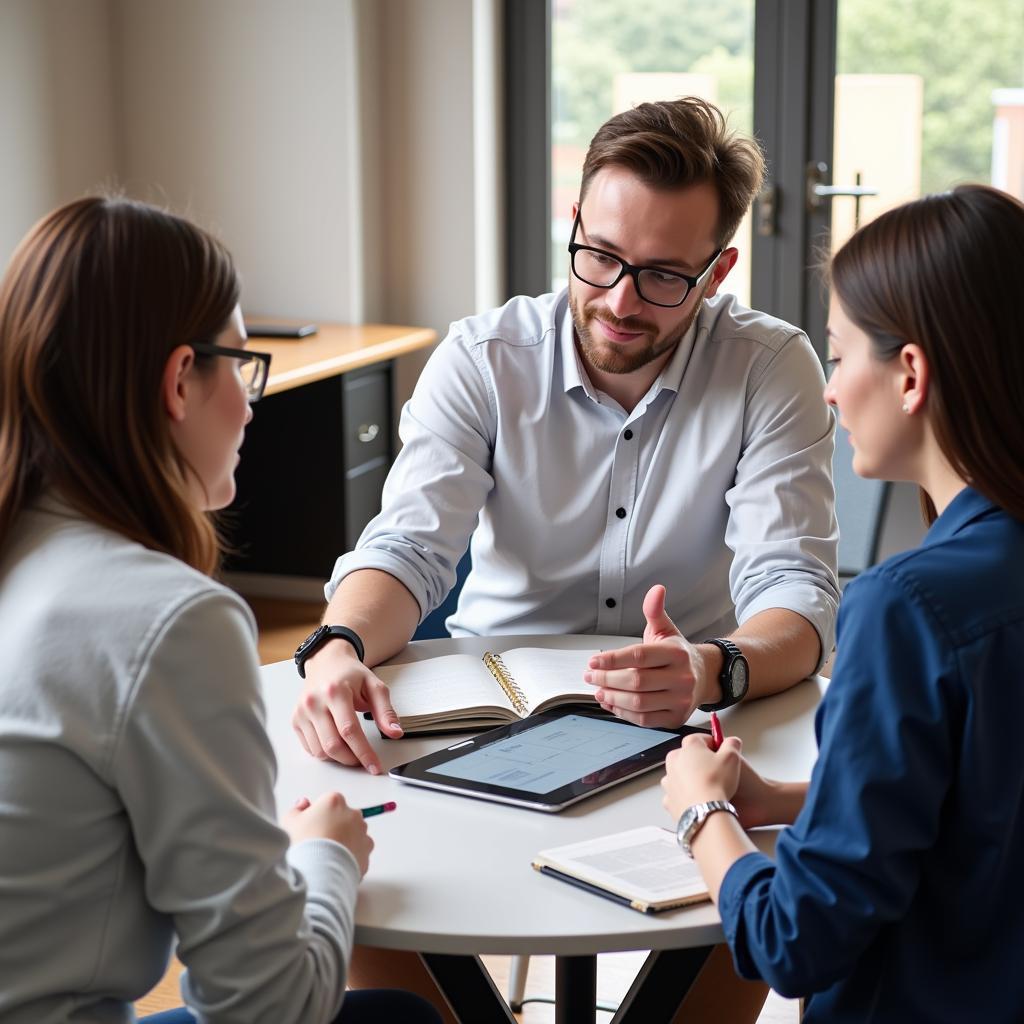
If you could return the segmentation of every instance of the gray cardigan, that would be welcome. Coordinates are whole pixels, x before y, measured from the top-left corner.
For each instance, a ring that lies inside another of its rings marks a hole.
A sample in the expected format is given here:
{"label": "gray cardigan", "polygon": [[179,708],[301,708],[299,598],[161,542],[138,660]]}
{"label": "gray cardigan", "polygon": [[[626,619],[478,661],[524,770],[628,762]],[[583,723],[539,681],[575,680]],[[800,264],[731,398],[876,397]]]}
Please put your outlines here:
{"label": "gray cardigan", "polygon": [[273,753],[265,731],[251,613],[236,595],[171,557],[155,553],[95,525],[48,497],[22,516],[0,555],[0,1022],[133,1021],[132,1002],[151,988],[164,972],[175,936],[187,972],[181,985],[185,1001],[202,1021],[315,1022],[333,1019],[343,998],[359,872],[350,851],[328,839],[305,842],[289,850],[287,836],[275,822]]}

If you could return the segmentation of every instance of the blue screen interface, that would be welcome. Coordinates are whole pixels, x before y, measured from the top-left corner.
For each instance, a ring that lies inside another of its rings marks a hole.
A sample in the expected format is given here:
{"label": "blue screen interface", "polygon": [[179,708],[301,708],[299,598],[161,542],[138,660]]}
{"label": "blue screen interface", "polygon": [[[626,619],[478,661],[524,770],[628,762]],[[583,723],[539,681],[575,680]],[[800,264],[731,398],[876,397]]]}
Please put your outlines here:
{"label": "blue screen interface", "polygon": [[618,762],[672,739],[680,739],[675,733],[576,715],[567,716],[469,752],[442,765],[428,769],[426,773],[510,788],[537,794],[547,793],[598,772]]}

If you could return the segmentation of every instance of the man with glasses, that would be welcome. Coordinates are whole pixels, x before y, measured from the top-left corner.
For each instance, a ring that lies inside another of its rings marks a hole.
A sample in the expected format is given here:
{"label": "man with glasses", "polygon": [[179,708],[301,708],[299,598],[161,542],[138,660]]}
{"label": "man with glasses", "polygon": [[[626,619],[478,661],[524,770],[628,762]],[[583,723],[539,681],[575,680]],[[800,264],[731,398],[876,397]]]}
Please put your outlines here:
{"label": "man with glasses", "polygon": [[587,674],[602,705],[624,719],[648,726],[679,726],[700,706],[708,710],[784,689],[818,668],[831,650],[838,591],[835,577],[837,532],[831,476],[832,421],[822,398],[822,368],[799,329],[742,306],[721,288],[738,255],[729,242],[762,182],[764,161],[756,142],[729,132],[720,111],[698,99],[641,105],[606,122],[588,148],[570,243],[569,289],[537,298],[517,297],[500,309],[456,323],[430,360],[402,417],[403,448],[387,481],[381,514],[366,527],[357,549],[339,559],[329,585],[325,623],[296,653],[307,683],[293,719],[297,734],[310,754],[381,770],[357,715],[368,709],[385,735],[401,736],[400,724],[372,667],[396,653],[453,586],[459,559],[471,541],[472,569],[448,625],[453,636],[546,633],[643,634],[643,642],[595,657]]}

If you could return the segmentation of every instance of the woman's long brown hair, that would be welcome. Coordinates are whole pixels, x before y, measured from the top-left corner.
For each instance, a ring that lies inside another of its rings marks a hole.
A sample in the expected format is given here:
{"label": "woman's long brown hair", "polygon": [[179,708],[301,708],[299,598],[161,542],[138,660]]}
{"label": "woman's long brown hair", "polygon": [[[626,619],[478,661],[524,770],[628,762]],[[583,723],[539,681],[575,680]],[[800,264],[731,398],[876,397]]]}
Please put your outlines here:
{"label": "woman's long brown hair", "polygon": [[18,514],[44,490],[54,490],[82,515],[150,548],[170,554],[206,573],[216,570],[219,554],[214,524],[190,499],[188,466],[173,444],[159,389],[168,356],[181,343],[211,339],[223,329],[238,299],[239,283],[230,255],[220,243],[190,223],[151,206],[129,200],[92,197],[67,204],[36,223],[16,250],[0,287],[0,549],[4,548]]}
{"label": "woman's long brown hair", "polygon": [[[1024,520],[1024,303],[1020,282],[1024,259],[1024,204],[997,189],[980,185],[961,185],[947,193],[929,196],[888,211],[855,233],[833,258],[829,281],[846,314],[870,337],[875,358],[894,359],[907,342],[922,346],[932,375],[926,409],[940,449],[960,477],[1015,518]],[[925,519],[935,519],[935,505],[923,494]]]}

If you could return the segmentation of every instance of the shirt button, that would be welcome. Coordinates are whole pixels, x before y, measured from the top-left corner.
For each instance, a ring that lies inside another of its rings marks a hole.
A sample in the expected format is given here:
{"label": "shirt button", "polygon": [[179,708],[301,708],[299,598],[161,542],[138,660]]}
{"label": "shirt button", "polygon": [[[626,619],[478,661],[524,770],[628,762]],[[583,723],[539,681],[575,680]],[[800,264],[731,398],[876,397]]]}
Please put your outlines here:
{"label": "shirt button", "polygon": [[616,607],[616,600],[613,598],[608,598],[605,603],[607,607],[611,609]]}
{"label": "shirt button", "polygon": [[631,429],[626,429],[623,434],[624,439],[629,440],[633,439],[633,433]]}
{"label": "shirt button", "polygon": [[616,510],[615,514],[620,520],[626,517],[627,513],[625,508],[620,507]]}

